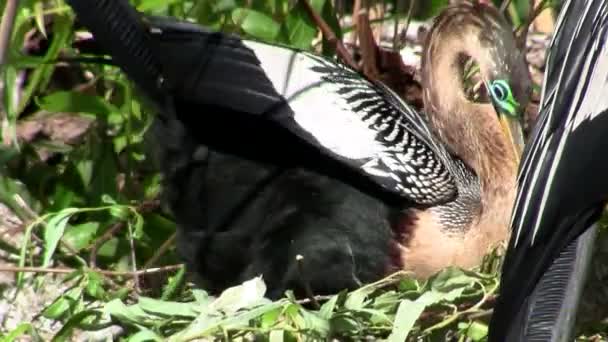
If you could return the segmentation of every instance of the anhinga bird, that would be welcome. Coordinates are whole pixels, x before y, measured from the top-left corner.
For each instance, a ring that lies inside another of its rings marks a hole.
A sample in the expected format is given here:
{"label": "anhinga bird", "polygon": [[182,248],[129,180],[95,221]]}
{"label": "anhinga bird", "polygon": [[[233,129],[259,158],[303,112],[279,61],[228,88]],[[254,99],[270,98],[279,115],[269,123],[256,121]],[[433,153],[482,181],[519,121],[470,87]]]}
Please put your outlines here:
{"label": "anhinga bird", "polygon": [[[355,288],[400,269],[412,270],[422,277],[448,266],[475,267],[491,246],[506,238],[521,142],[520,116],[529,99],[530,81],[524,58],[516,46],[508,23],[495,9],[481,4],[463,3],[443,11],[428,34],[423,65],[424,101],[428,111],[428,121],[381,83],[369,79],[334,60],[306,52],[245,39],[169,18],[144,17],[121,0],[69,0],[79,19],[112,58],[155,104],[159,113],[154,129],[166,196],[178,224],[178,246],[190,269],[199,274],[206,289],[219,290],[262,274],[272,297],[280,296],[287,287],[301,293],[303,283],[319,294]],[[473,103],[464,96],[462,74],[466,56],[476,59],[492,103]],[[296,263],[296,255],[304,256],[302,263]]]}
{"label": "anhinga bird", "polygon": [[602,212],[608,197],[608,164],[603,154],[608,148],[608,6],[607,0],[568,0],[563,5],[549,50],[541,100],[541,109],[537,124],[524,153],[518,182],[519,188],[512,216],[511,226],[513,230],[503,266],[501,288],[490,326],[490,341],[573,341],[573,328],[579,299],[584,282],[595,234],[595,224]]}

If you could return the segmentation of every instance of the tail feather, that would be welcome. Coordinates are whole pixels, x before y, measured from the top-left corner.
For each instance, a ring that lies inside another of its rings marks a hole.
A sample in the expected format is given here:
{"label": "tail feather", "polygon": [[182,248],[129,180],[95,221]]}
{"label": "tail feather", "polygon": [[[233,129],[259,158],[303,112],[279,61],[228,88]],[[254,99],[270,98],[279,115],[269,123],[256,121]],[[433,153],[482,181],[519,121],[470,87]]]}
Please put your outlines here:
{"label": "tail feather", "polygon": [[[559,330],[572,330],[572,321],[564,321],[563,311],[574,309],[568,307],[580,293],[573,284],[578,281],[583,282],[585,254],[578,246],[574,254],[571,249],[576,238],[587,247],[592,244],[583,233],[599,219],[608,195],[608,180],[603,176],[608,170],[608,163],[597,155],[608,148],[605,131],[608,126],[608,101],[604,95],[608,87],[608,2],[604,0],[569,0],[563,6],[548,56],[539,120],[530,141],[525,149],[519,176],[519,189],[514,208],[511,226],[513,230],[502,272],[500,295],[495,307],[490,328],[490,341],[504,341],[519,340],[509,334],[518,332],[527,338],[538,337],[538,340],[561,341]],[[522,320],[513,321],[514,316]]]}
{"label": "tail feather", "polygon": [[156,100],[164,98],[160,87],[163,75],[160,64],[156,59],[157,53],[153,51],[150,37],[138,12],[131,6],[127,0],[97,0],[93,1],[67,0],[78,16],[78,20],[93,33],[95,37],[113,59],[132,80],[148,95],[149,99]]}

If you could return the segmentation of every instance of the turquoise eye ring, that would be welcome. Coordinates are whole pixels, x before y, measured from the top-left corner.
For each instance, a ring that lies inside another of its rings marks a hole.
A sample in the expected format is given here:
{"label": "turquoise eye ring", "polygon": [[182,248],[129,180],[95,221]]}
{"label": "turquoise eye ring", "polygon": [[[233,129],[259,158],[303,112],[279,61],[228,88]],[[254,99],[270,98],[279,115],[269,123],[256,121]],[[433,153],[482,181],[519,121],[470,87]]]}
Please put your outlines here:
{"label": "turquoise eye ring", "polygon": [[519,104],[514,98],[510,87],[507,81],[500,79],[492,82],[488,88],[490,95],[494,101],[501,111],[511,116],[517,116],[517,111]]}

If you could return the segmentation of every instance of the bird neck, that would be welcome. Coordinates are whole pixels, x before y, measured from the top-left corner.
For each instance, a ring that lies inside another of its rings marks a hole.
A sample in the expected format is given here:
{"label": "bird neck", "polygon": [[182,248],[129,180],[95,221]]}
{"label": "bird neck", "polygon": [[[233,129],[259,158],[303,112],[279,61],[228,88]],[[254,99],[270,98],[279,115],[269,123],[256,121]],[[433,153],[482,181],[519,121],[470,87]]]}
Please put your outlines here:
{"label": "bird neck", "polygon": [[422,78],[424,106],[433,129],[452,153],[462,159],[464,163],[474,171],[479,178],[483,203],[489,200],[497,193],[503,193],[514,184],[517,170],[518,158],[512,148],[509,139],[501,128],[496,111],[490,103],[476,103],[467,99],[464,88],[464,66],[467,56],[476,61],[482,75],[489,75],[491,70],[495,69],[497,61],[492,52],[491,44],[481,40],[481,27],[471,11],[439,17],[432,31],[428,33],[422,64]]}

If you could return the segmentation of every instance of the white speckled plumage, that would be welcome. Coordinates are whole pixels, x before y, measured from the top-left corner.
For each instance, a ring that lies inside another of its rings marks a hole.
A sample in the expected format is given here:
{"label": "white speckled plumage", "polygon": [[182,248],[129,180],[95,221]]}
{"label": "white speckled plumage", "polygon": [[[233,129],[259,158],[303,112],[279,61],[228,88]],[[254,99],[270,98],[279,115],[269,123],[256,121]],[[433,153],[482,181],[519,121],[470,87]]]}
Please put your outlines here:
{"label": "white speckled plumage", "polygon": [[274,87],[286,100],[294,113],[294,120],[323,146],[341,157],[361,161],[361,169],[368,174],[392,180],[392,185],[415,201],[424,204],[438,202],[450,196],[455,190],[455,184],[449,170],[452,166],[443,146],[436,144],[424,120],[387,87],[367,80],[359,74],[332,60],[308,53],[252,41],[243,40],[244,44],[253,50],[266,74]]}

